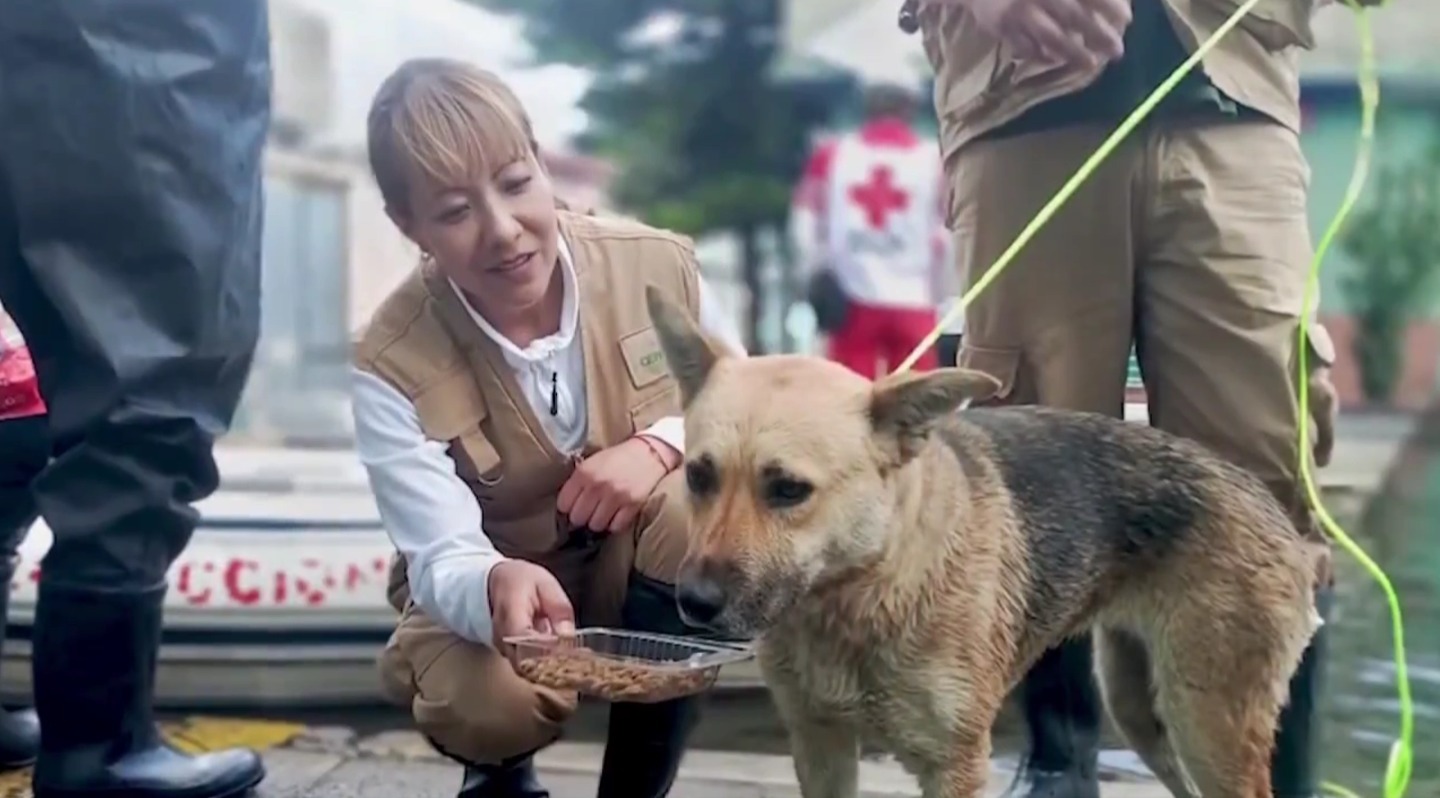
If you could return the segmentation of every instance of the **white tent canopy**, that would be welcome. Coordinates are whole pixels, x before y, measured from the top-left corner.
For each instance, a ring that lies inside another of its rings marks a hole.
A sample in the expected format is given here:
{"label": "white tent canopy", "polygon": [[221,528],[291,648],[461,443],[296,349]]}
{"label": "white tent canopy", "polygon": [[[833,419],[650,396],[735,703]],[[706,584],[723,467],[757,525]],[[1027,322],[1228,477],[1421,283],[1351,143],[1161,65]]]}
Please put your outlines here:
{"label": "white tent canopy", "polygon": [[919,34],[907,35],[898,28],[897,21],[901,0],[786,0],[784,39],[787,48],[794,53],[823,61],[853,74],[861,80],[912,83],[923,80],[930,74]]}

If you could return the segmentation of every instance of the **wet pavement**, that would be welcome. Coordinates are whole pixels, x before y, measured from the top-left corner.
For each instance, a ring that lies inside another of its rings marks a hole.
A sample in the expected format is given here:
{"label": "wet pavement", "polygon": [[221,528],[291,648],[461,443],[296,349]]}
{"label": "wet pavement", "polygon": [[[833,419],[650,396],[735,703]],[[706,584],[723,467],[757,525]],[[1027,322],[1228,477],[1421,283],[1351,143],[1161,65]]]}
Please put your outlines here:
{"label": "wet pavement", "polygon": [[[259,798],[356,798],[405,796],[412,798],[451,798],[460,784],[459,767],[435,755],[416,735],[406,732],[386,732],[367,738],[355,738],[342,728],[310,729],[288,745],[266,752],[272,774],[258,794]],[[799,796],[788,757],[700,750],[688,756],[672,794],[686,798],[790,798]],[[541,778],[556,798],[590,798],[595,792],[602,747],[587,743],[560,743],[536,758]],[[892,762],[868,761],[862,763],[860,798],[900,798],[920,795],[914,781]],[[1106,781],[1102,798],[1158,798],[1166,794],[1157,784],[1145,778]],[[991,780],[989,794],[996,797],[1010,784],[1013,774],[998,764]]]}
{"label": "wet pavement", "polygon": [[[270,774],[253,798],[450,798],[457,793],[462,775],[460,767],[439,755],[414,731],[395,729],[365,731],[359,727],[215,717],[194,717],[163,724],[170,740],[180,748],[195,752],[240,745],[261,749]],[[696,749],[687,756],[672,795],[678,798],[800,798],[790,759],[784,755]],[[540,779],[556,798],[588,798],[595,794],[603,749],[598,742],[568,741],[554,745],[536,757]],[[921,795],[914,780],[889,759],[871,758],[862,761],[859,798],[913,798]],[[1102,798],[1160,798],[1166,794],[1153,780],[1129,770],[1104,767]],[[32,798],[27,769],[0,775],[0,798]],[[996,760],[988,795],[998,796],[1012,783],[1014,774],[1006,760]]]}

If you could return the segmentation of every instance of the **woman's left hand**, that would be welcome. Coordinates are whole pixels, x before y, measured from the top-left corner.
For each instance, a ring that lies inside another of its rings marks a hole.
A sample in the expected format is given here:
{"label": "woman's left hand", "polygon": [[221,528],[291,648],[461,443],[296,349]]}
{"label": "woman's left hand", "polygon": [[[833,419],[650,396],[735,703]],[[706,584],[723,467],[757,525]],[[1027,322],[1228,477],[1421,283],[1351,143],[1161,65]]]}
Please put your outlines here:
{"label": "woman's left hand", "polygon": [[662,442],[633,437],[621,443],[592,455],[581,462],[560,490],[557,501],[557,509],[568,516],[573,525],[599,532],[618,532],[631,528],[648,498],[663,477],[679,463],[679,454]]}

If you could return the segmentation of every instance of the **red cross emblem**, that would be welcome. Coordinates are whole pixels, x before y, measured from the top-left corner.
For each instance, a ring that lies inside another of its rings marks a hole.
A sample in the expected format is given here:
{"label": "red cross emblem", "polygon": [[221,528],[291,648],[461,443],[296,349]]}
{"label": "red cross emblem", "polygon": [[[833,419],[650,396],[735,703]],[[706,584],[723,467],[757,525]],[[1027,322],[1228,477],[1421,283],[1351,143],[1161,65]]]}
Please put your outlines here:
{"label": "red cross emblem", "polygon": [[852,186],[849,191],[849,196],[865,213],[869,223],[874,229],[885,229],[888,215],[892,212],[902,210],[908,205],[908,195],[894,185],[892,169],[884,165],[877,165],[872,171],[868,181]]}

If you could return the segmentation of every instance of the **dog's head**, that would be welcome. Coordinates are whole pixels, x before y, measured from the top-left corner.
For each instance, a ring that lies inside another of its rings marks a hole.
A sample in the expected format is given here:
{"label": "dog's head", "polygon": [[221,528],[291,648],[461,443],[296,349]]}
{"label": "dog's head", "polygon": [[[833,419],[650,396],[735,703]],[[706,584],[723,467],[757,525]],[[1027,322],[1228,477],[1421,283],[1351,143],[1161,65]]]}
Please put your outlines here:
{"label": "dog's head", "polygon": [[899,500],[897,475],[926,447],[933,423],[969,400],[990,397],[1000,385],[986,374],[958,369],[894,376],[874,383],[837,364],[817,358],[794,356],[735,358],[701,332],[689,315],[652,289],[647,294],[650,313],[685,410],[687,488],[693,516],[690,542],[677,587],[687,621],[741,637],[760,635],[812,588],[876,561],[886,550]]}

